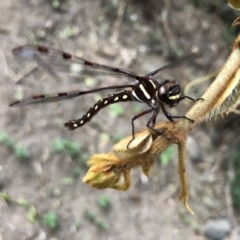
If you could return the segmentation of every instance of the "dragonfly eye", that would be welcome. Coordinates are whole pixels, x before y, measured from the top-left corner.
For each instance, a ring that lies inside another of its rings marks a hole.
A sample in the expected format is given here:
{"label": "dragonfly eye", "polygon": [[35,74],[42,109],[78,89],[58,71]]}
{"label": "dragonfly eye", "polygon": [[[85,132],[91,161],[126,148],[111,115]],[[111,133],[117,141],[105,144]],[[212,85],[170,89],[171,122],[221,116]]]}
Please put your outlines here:
{"label": "dragonfly eye", "polygon": [[180,93],[180,89],[181,91],[180,86],[179,84],[174,84],[176,85],[169,86],[168,91],[170,95],[174,95]]}
{"label": "dragonfly eye", "polygon": [[172,101],[178,100],[181,96],[181,89],[179,84],[175,84],[171,86],[170,86],[168,90],[168,96],[169,100],[174,100]]}
{"label": "dragonfly eye", "polygon": [[173,81],[167,80],[166,79],[160,88],[158,94],[158,98],[161,102],[172,105],[176,105],[177,104],[179,99],[181,96],[181,90],[180,86],[176,81],[172,80]]}
{"label": "dragonfly eye", "polygon": [[170,86],[169,88],[169,92],[170,92],[177,86]]}

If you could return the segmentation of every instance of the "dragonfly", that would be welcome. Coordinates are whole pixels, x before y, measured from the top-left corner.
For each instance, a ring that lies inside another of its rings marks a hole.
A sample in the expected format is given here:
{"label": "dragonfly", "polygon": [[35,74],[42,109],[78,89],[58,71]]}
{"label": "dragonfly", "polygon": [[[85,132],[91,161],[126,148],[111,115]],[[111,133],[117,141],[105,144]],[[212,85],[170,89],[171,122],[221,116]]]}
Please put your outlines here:
{"label": "dragonfly", "polygon": [[97,101],[82,117],[65,122],[64,125],[68,130],[74,130],[84,125],[88,122],[102,109],[111,104],[119,102],[135,101],[147,104],[150,108],[134,116],[131,121],[132,129],[132,138],[127,147],[135,138],[135,132],[134,121],[144,115],[151,113],[153,113],[146,124],[148,128],[166,137],[163,130],[156,129],[154,127],[158,113],[162,110],[163,113],[169,121],[174,122],[174,119],[179,119],[183,118],[193,122],[193,120],[184,115],[178,116],[173,116],[166,110],[165,106],[173,107],[178,105],[182,100],[187,99],[196,102],[202,98],[195,99],[189,96],[182,96],[180,84],[174,80],[161,80],[155,77],[157,73],[175,64],[176,62],[161,67],[143,76],[138,75],[133,72],[119,68],[109,66],[100,64],[86,60],[63,51],[40,45],[28,44],[13,49],[13,54],[22,58],[25,59],[35,60],[38,64],[49,67],[55,71],[80,75],[109,76],[121,79],[126,79],[130,81],[129,84],[121,85],[109,86],[83,91],[76,90],[76,91],[53,93],[55,94],[41,94],[15,101],[10,104],[10,107],[29,105],[33,104],[48,103],[70,99],[84,95],[109,90],[114,91],[109,95]]}

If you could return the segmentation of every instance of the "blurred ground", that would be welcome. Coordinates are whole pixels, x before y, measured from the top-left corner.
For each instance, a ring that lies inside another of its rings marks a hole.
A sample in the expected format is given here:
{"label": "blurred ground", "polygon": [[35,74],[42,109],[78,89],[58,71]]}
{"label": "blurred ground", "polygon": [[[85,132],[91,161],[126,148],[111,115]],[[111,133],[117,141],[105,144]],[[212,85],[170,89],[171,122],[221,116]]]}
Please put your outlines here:
{"label": "blurred ground", "polygon": [[[72,78],[63,74],[57,79],[45,71],[35,71],[24,78],[20,84],[14,84],[24,75],[23,71],[30,63],[24,64],[14,59],[11,53],[12,48],[30,42],[36,42],[82,56],[87,59],[104,64],[118,66],[141,74],[145,74],[197,49],[201,52],[199,57],[163,74],[180,82],[183,87],[192,80],[218,69],[227,58],[233,38],[227,30],[231,27],[218,13],[228,9],[225,3],[212,7],[197,7],[187,0],[171,1],[109,1],[67,1],[11,0],[0,2],[0,47],[0,85],[1,116],[0,121],[1,136],[0,157],[0,191],[8,194],[13,202],[8,204],[4,201],[0,201],[0,239],[6,240],[11,239],[125,239],[203,239],[202,228],[205,222],[212,217],[219,218],[229,218],[227,185],[220,166],[227,148],[227,141],[212,130],[212,124],[195,127],[189,139],[189,154],[187,169],[190,185],[190,205],[196,215],[190,215],[178,199],[177,153],[175,148],[169,151],[162,160],[158,159],[147,180],[137,168],[133,173],[131,186],[127,193],[109,189],[96,190],[82,183],[82,179],[87,169],[84,162],[92,153],[108,152],[115,141],[131,133],[130,119],[147,106],[137,103],[123,103],[103,110],[87,125],[73,132],[66,131],[61,123],[82,116],[94,102],[97,96],[91,96],[59,103],[21,108],[9,108],[8,104],[20,95],[29,96],[42,92],[49,93],[111,85],[116,84],[116,79],[106,78],[98,81],[94,78]],[[29,219],[30,209],[15,201],[21,198],[26,199],[37,211],[39,219],[33,224]],[[42,219],[50,212],[55,212],[60,226],[53,230]],[[197,98],[205,91],[209,81],[194,87],[188,94]],[[171,111],[174,114],[184,114],[193,103],[187,101]],[[136,124],[137,130],[146,125],[147,118],[142,117]],[[101,203],[110,202],[110,207],[107,211]],[[71,147],[70,151],[62,147],[67,141]],[[214,146],[211,138],[223,141]],[[167,120],[161,113],[157,120]],[[160,75],[163,80],[165,75]]]}

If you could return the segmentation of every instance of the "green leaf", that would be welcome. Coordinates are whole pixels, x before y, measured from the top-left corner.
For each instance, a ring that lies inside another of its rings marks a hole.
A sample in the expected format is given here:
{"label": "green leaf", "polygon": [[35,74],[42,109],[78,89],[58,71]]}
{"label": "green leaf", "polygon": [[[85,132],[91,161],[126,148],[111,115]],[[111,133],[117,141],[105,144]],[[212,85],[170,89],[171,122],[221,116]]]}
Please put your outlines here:
{"label": "green leaf", "polygon": [[13,201],[9,194],[8,194],[4,192],[0,192],[0,196],[7,204],[11,204]]}
{"label": "green leaf", "polygon": [[1,132],[0,135],[0,142],[2,143],[7,147],[14,147],[15,144],[13,140],[9,135],[7,132]]}
{"label": "green leaf", "polygon": [[81,148],[80,147],[79,143],[70,141],[69,141],[65,143],[65,147],[68,152],[71,156],[72,157],[77,157],[80,153]]}
{"label": "green leaf", "polygon": [[108,210],[109,209],[111,205],[111,201],[110,198],[104,195],[100,196],[99,196],[97,200],[97,202],[100,208],[104,210]]}
{"label": "green leaf", "polygon": [[69,185],[73,183],[73,179],[71,178],[66,178],[68,177],[64,178],[63,178],[61,182],[65,185]]}
{"label": "green leaf", "polygon": [[48,213],[44,215],[43,220],[43,224],[47,227],[51,229],[55,229],[59,226],[59,222],[57,214],[53,211],[52,211],[48,212]]}
{"label": "green leaf", "polygon": [[17,205],[25,207],[29,207],[31,204],[28,200],[21,198],[20,198],[15,201]]}
{"label": "green leaf", "polygon": [[38,217],[37,211],[35,207],[33,206],[32,205],[29,209],[29,210],[27,214],[27,218],[30,222],[35,223],[37,221]]}
{"label": "green leaf", "polygon": [[74,178],[78,178],[81,173],[81,169],[78,167],[74,167],[74,169],[73,167],[71,171]]}
{"label": "green leaf", "polygon": [[162,166],[167,166],[169,163],[173,155],[173,151],[174,152],[172,147],[170,147],[166,149],[160,156],[160,160],[162,164]]}
{"label": "green leaf", "polygon": [[94,222],[96,218],[95,214],[89,210],[86,209],[86,211],[85,209],[83,213],[85,218],[92,222]]}
{"label": "green leaf", "polygon": [[18,145],[15,146],[15,152],[16,158],[20,159],[18,160],[23,160],[27,159],[30,155],[28,150],[22,146],[18,144]]}
{"label": "green leaf", "polygon": [[51,145],[54,150],[55,151],[60,153],[64,152],[65,148],[66,140],[64,139],[60,139],[62,140],[56,140],[51,142]]}
{"label": "green leaf", "polygon": [[108,134],[103,132],[104,133],[101,133],[100,132],[99,137],[101,140],[102,141],[107,142],[105,143],[109,142],[110,137],[109,136]]}
{"label": "green leaf", "polygon": [[122,115],[123,115],[124,111],[124,110],[121,104],[117,103],[116,103],[114,104],[113,104],[109,106],[110,112],[110,116],[114,118],[118,117]]}
{"label": "green leaf", "polygon": [[95,223],[96,223],[96,225],[100,230],[104,230],[108,229],[108,225],[105,221],[101,219],[97,219]]}
{"label": "green leaf", "polygon": [[84,152],[82,153],[81,154],[78,159],[79,160],[77,160],[80,165],[84,167],[87,167],[87,161],[89,158],[90,157],[88,153],[85,152],[84,154]]}

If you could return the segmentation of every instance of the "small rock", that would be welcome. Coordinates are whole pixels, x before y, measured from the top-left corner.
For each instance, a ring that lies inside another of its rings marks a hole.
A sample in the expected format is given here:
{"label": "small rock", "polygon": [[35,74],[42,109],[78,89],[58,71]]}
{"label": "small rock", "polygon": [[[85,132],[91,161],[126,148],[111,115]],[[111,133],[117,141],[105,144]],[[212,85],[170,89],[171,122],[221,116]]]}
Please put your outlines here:
{"label": "small rock", "polygon": [[231,231],[231,227],[230,222],[226,219],[220,219],[216,220],[209,220],[206,224],[204,228],[203,233],[206,238],[210,240],[222,240],[227,236],[229,235]]}
{"label": "small rock", "polygon": [[187,152],[190,159],[193,163],[198,163],[202,161],[202,155],[200,150],[199,145],[196,140],[192,137],[188,137],[187,140]]}
{"label": "small rock", "polygon": [[240,225],[238,228],[238,233],[237,240],[240,240]]}

